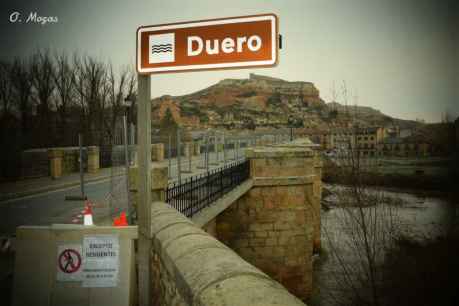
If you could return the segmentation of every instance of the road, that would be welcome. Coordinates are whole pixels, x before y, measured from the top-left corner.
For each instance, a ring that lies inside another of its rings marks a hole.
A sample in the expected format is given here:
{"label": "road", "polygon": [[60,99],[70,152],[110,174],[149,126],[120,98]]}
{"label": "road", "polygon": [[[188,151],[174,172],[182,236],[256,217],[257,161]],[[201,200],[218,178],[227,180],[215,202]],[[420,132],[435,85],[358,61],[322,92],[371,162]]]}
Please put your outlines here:
{"label": "road", "polygon": [[[66,196],[76,195],[80,195],[80,187],[76,186],[21,198],[0,202],[0,208],[4,219],[0,224],[0,236],[8,236],[14,234],[17,226],[24,225],[49,225],[55,223],[71,223],[74,218],[81,214],[84,205],[83,201],[71,201],[65,200]],[[90,201],[97,206],[106,207],[109,201],[109,197],[111,186],[111,180],[109,179],[85,184],[85,193]],[[199,157],[192,160],[192,173],[182,174],[182,179],[200,173],[205,172],[205,169],[198,169],[198,166],[203,166],[204,154]],[[177,164],[175,159],[172,159],[171,176],[170,181],[177,181]],[[210,169],[213,169],[224,166],[223,161],[217,165],[212,165],[216,157],[214,152],[209,154]],[[182,170],[188,170],[189,164],[188,159],[182,157],[181,164]],[[227,154],[228,159],[236,156],[234,151],[228,151]],[[223,157],[221,152],[218,157],[222,161]],[[242,149],[239,154],[242,158]]]}

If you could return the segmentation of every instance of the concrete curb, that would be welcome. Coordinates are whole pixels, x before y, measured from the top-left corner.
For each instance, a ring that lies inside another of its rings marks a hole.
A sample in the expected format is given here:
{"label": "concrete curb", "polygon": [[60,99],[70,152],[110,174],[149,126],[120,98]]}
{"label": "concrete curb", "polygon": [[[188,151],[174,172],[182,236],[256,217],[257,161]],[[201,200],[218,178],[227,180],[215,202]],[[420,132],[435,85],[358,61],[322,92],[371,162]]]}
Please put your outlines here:
{"label": "concrete curb", "polygon": [[[33,195],[37,195],[51,191],[55,191],[71,187],[78,186],[81,182],[78,180],[70,182],[36,188],[29,190],[18,192],[14,192],[0,195],[0,203],[9,200],[16,199],[24,197]],[[89,183],[106,180],[110,178],[110,176],[100,176],[102,177],[97,177],[85,180],[85,183]]]}

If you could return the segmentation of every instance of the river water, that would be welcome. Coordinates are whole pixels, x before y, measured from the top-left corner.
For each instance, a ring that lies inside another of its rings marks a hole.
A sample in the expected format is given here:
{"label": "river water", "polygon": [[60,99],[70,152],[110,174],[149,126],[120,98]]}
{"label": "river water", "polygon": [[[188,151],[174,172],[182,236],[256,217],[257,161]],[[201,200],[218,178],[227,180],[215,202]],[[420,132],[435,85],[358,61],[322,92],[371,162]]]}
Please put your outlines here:
{"label": "river water", "polygon": [[[338,185],[325,185],[333,194],[323,199],[329,210],[323,210],[321,215],[322,229],[321,234],[323,252],[314,258],[314,283],[313,298],[309,305],[331,306],[339,304],[343,305],[343,298],[346,294],[343,290],[343,286],[359,280],[364,283],[359,277],[365,273],[365,260],[362,256],[361,230],[355,228],[355,222],[361,215],[368,222],[372,238],[374,254],[377,260],[383,260],[388,238],[395,233],[416,241],[422,243],[443,235],[454,221],[456,212],[455,207],[445,199],[438,197],[428,196],[401,191],[370,189],[369,193],[377,195],[376,199],[385,199],[384,202],[391,205],[382,204],[371,206],[360,211],[354,207],[343,208],[340,204],[347,189]],[[348,285],[344,291],[353,290]],[[345,268],[348,273],[343,273]]]}

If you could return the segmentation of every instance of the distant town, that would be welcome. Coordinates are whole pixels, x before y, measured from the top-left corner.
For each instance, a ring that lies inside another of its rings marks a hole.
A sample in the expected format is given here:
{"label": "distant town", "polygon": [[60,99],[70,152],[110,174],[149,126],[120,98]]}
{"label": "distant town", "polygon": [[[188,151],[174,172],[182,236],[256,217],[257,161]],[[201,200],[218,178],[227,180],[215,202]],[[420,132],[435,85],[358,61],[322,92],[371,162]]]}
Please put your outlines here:
{"label": "distant town", "polygon": [[314,142],[321,145],[323,149],[332,154],[351,148],[358,148],[363,156],[372,157],[382,156],[409,157],[444,156],[451,152],[454,135],[454,123],[445,119],[443,123],[427,124],[421,120],[413,121],[395,118],[385,115],[379,111],[365,106],[346,96],[346,87],[342,96],[344,103],[333,101],[326,103],[320,96],[319,90],[310,82],[290,82],[266,76],[251,74],[248,79],[225,79],[214,85],[195,93],[183,96],[163,96],[152,100],[152,123],[154,128],[161,129],[161,123],[172,121],[190,131],[213,129],[220,129],[235,133],[239,131],[250,131],[267,132],[282,128],[292,129],[292,133],[299,137],[308,137]]}

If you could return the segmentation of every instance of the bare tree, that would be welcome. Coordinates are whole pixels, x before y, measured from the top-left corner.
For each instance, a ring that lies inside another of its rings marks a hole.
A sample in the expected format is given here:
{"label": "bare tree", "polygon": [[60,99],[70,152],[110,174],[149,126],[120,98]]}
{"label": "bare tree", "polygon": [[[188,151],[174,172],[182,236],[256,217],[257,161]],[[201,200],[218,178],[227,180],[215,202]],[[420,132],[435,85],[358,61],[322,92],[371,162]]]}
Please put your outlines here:
{"label": "bare tree", "polygon": [[54,83],[56,88],[57,96],[55,107],[59,116],[58,128],[60,132],[60,143],[65,144],[71,144],[70,133],[68,124],[70,108],[74,98],[75,92],[74,88],[75,84],[74,80],[75,78],[73,68],[70,66],[67,54],[63,52],[59,54],[55,53],[54,59],[56,67],[54,77]]}
{"label": "bare tree", "polygon": [[15,95],[16,97],[21,120],[21,128],[22,140],[23,144],[27,142],[30,130],[31,101],[32,85],[31,76],[29,66],[29,62],[26,60],[22,60],[17,57],[14,61],[11,72],[11,78],[14,89]]}
{"label": "bare tree", "polygon": [[11,108],[13,105],[14,89],[13,84],[11,79],[12,69],[12,64],[5,62],[0,62],[0,96],[2,111],[2,119],[8,117],[11,113]]}
{"label": "bare tree", "polygon": [[75,55],[73,61],[75,72],[75,78],[74,80],[78,104],[81,108],[81,119],[84,131],[87,136],[87,142],[93,144],[100,144],[103,136],[99,131],[103,131],[104,123],[103,117],[106,106],[108,92],[109,92],[107,84],[107,72],[106,65],[88,56],[81,58]]}
{"label": "bare tree", "polygon": [[136,72],[132,69],[127,68],[128,70],[127,83],[127,87],[126,98],[130,99],[132,103],[129,109],[128,110],[128,121],[134,123],[136,123],[136,118],[137,101],[136,97],[137,87],[137,76]]}
{"label": "bare tree", "polygon": [[380,189],[366,187],[366,181],[367,177],[358,147],[349,144],[347,152],[343,153],[338,164],[338,174],[346,177],[347,185],[335,190],[337,209],[335,213],[336,224],[324,223],[323,229],[326,239],[326,248],[330,251],[331,259],[338,269],[333,275],[331,289],[327,291],[337,305],[383,305],[382,287],[384,274],[384,263],[385,257],[389,250],[394,247],[396,242],[399,238],[400,231],[398,218],[393,205],[400,205],[401,199],[389,197]]}
{"label": "bare tree", "polygon": [[121,72],[118,81],[115,75],[112,65],[110,63],[108,81],[109,85],[109,95],[110,109],[111,111],[109,119],[107,123],[107,127],[112,139],[114,135],[113,133],[116,131],[116,124],[118,119],[122,116],[124,109],[124,96],[126,88],[127,82],[127,70],[124,70]]}
{"label": "bare tree", "polygon": [[55,70],[49,50],[37,51],[32,58],[31,67],[31,78],[35,95],[34,96],[37,102],[37,106],[39,123],[39,129],[40,145],[51,146],[55,140],[52,137],[52,120],[51,116],[52,104],[52,96],[54,92],[55,86],[54,80],[55,76]]}
{"label": "bare tree", "polygon": [[1,110],[0,119],[0,145],[2,149],[0,169],[0,176],[5,177],[10,177],[15,175],[19,172],[17,170],[18,152],[20,143],[18,142],[17,135],[17,125],[18,121],[15,115],[15,102],[17,102],[14,93],[14,88],[12,80],[12,67],[11,63],[4,62],[0,62],[0,106]]}

